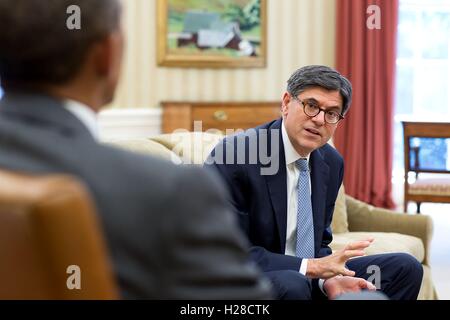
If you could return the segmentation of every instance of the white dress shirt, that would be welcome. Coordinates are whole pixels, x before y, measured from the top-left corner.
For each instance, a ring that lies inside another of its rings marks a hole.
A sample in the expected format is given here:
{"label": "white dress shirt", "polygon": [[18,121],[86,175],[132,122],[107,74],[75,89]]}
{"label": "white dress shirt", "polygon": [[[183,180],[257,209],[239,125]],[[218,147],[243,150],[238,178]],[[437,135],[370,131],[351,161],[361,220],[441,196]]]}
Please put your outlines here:
{"label": "white dress shirt", "polygon": [[77,101],[67,99],[64,103],[64,107],[81,121],[89,131],[97,141],[99,136],[98,131],[97,114],[90,108],[86,105]]}
{"label": "white dress shirt", "polygon": [[[282,137],[285,154],[287,183],[287,222],[285,255],[295,256],[296,249],[297,235],[297,185],[300,173],[295,163],[298,160],[305,157],[300,156],[293,146],[289,138],[283,120],[282,125]],[[306,275],[308,261],[305,257],[302,261],[299,272],[304,275]],[[323,280],[319,279],[319,288],[325,293],[323,289]],[[309,165],[310,153],[306,157]],[[311,192],[311,178],[309,175],[310,183],[310,194]]]}

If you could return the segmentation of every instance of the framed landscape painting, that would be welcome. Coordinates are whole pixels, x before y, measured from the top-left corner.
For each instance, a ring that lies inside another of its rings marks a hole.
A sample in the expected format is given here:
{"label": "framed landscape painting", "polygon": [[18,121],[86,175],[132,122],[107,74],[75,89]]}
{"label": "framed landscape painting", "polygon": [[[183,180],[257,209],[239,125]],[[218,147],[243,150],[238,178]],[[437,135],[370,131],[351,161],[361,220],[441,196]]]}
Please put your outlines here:
{"label": "framed landscape painting", "polygon": [[157,47],[158,65],[170,67],[227,68],[240,67],[266,67],[266,0],[157,0]]}

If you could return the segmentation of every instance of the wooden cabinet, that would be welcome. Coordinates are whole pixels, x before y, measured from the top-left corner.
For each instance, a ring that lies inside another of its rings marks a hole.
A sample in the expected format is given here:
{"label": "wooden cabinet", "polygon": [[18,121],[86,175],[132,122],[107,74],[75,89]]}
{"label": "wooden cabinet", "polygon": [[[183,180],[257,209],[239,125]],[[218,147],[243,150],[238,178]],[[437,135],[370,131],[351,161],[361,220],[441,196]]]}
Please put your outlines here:
{"label": "wooden cabinet", "polygon": [[163,133],[170,133],[177,129],[185,129],[190,131],[197,130],[205,131],[207,130],[216,129],[224,132],[228,129],[246,129],[254,127],[278,118],[281,116],[281,101],[279,102],[162,102],[163,113],[162,128]]}

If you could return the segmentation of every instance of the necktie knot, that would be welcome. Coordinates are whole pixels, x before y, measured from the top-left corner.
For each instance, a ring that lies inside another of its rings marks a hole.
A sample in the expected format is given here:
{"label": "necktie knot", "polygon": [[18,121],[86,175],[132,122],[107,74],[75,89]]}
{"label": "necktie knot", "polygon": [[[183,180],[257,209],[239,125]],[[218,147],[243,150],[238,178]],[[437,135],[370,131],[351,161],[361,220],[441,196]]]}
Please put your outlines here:
{"label": "necktie knot", "polygon": [[300,171],[309,171],[309,168],[307,159],[300,159],[296,161],[296,164]]}

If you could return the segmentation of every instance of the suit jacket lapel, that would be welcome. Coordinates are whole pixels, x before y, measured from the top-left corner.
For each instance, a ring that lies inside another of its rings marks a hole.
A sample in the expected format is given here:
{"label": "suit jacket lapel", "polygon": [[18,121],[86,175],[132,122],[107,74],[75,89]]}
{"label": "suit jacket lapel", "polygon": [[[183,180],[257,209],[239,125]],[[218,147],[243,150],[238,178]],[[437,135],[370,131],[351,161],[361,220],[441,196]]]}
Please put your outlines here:
{"label": "suit jacket lapel", "polygon": [[284,252],[286,241],[287,217],[287,200],[286,167],[285,154],[281,131],[281,118],[268,128],[269,132],[267,141],[268,141],[268,150],[271,150],[271,137],[270,130],[279,130],[279,135],[278,140],[279,148],[276,148],[278,155],[273,155],[278,158],[279,169],[277,173],[273,175],[266,175],[265,177],[269,192],[271,202],[280,239],[280,244],[281,252]]}
{"label": "suit jacket lapel", "polygon": [[313,216],[315,235],[315,245],[316,253],[320,246],[322,234],[318,232],[318,228],[324,224],[325,219],[324,215],[325,215],[326,198],[327,190],[329,179],[329,167],[324,160],[320,148],[311,153],[310,162],[311,162],[312,204]]}

